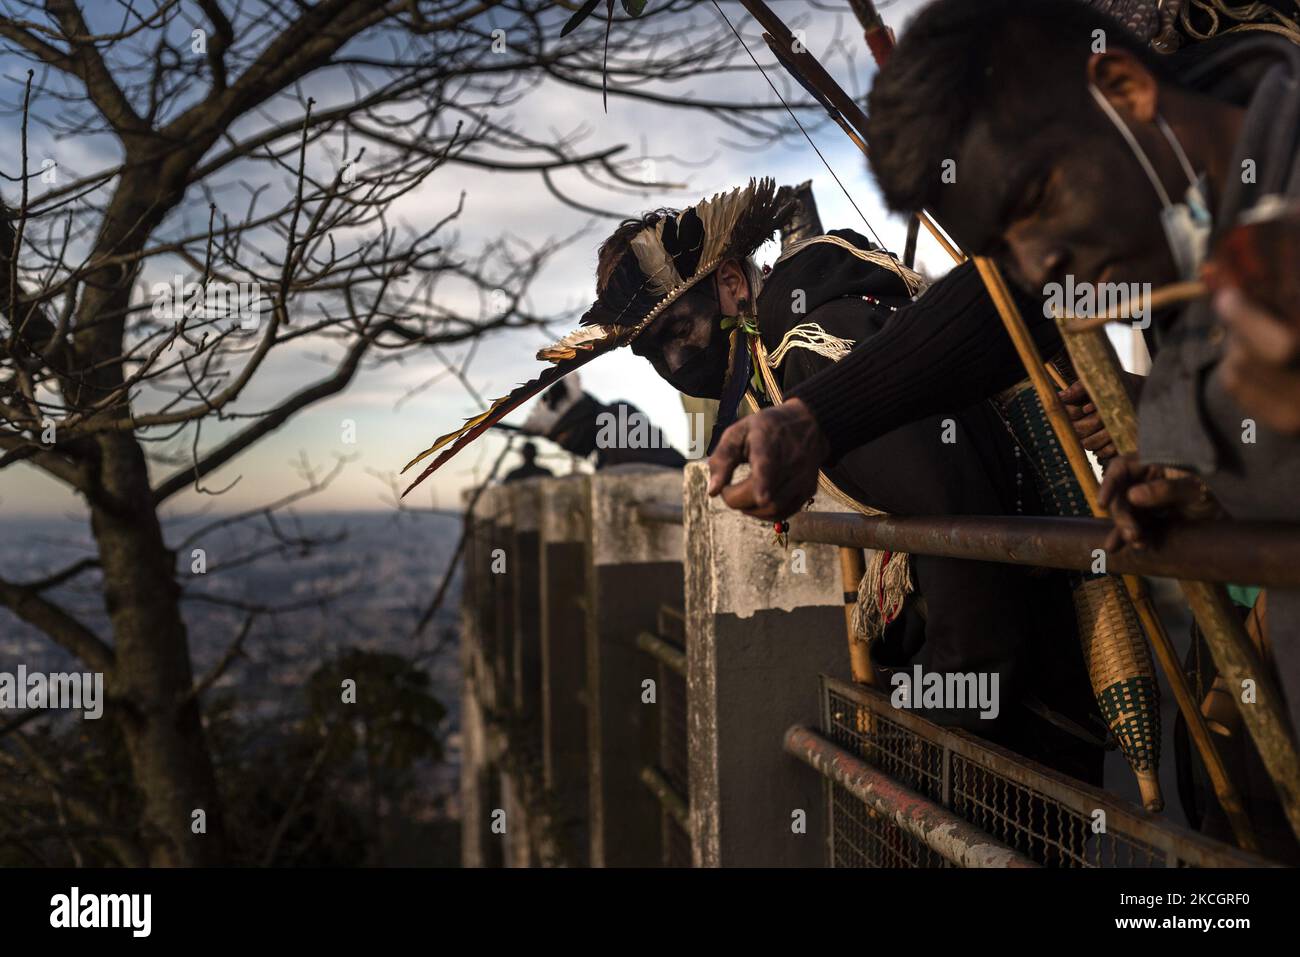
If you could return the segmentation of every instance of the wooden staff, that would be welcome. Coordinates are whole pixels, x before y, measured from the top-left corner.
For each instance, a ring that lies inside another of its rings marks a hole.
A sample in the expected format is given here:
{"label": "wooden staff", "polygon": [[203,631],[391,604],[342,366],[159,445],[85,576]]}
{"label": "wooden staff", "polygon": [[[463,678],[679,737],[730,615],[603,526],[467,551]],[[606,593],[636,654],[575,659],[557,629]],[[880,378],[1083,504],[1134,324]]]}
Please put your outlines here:
{"label": "wooden staff", "polygon": [[[1281,702],[1281,695],[1241,624],[1223,585],[1179,580],[1180,587],[1205,637],[1216,665],[1228,686],[1240,689],[1245,679],[1253,680],[1259,692],[1255,704],[1246,706],[1235,696],[1244,721],[1277,788],[1292,829],[1300,837],[1300,764]],[[1138,452],[1136,411],[1119,374],[1119,363],[1109,340],[1100,328],[1080,329],[1058,315],[1057,321],[1076,369],[1119,454],[1134,455]],[[1182,708],[1193,735],[1210,735],[1197,702],[1192,709]],[[1205,760],[1212,780],[1226,773],[1221,765]],[[1216,783],[1216,792],[1230,818],[1233,813]],[[1172,646],[1166,651],[1156,644],[1163,663],[1166,654],[1173,656]],[[1193,711],[1200,721],[1189,718]]]}
{"label": "wooden staff", "polygon": [[[857,548],[841,547],[839,551],[847,643],[849,652],[851,678],[856,683],[866,685],[874,684],[867,643],[858,639],[854,620],[859,587],[865,574],[866,567],[862,550]],[[792,194],[800,209],[796,219],[798,228],[782,229],[782,250],[811,235],[821,235],[824,231],[817,209],[810,181],[795,187]],[[870,713],[860,708],[858,716],[859,731],[868,730],[867,720]]]}
{"label": "wooden staff", "polygon": [[874,685],[874,679],[869,657],[869,649],[867,643],[857,638],[854,620],[859,588],[865,574],[866,566],[862,550],[854,547],[840,547],[839,552],[845,619],[848,641],[852,681],[865,685]]}
{"label": "wooden staff", "polygon": [[1185,303],[1206,296],[1209,290],[1206,284],[1198,280],[1172,283],[1155,290],[1145,297],[1140,297],[1137,304],[1125,303],[1117,306],[1105,315],[1083,319],[1072,319],[1062,325],[1063,329],[1072,332],[1082,332],[1101,328],[1110,323],[1120,321],[1131,322],[1134,314],[1149,315],[1171,306]]}
{"label": "wooden staff", "polygon": [[[1049,383],[1042,359],[994,262],[978,257],[975,263],[1025,368],[1094,515],[1101,511],[1096,500],[1097,480],[1056,392]],[[1205,726],[1203,717],[1191,696],[1186,679],[1147,596],[1137,581],[1126,575],[1125,584],[1174,690],[1177,702],[1193,732],[1192,737],[1208,768],[1218,768],[1210,775],[1217,796],[1229,817],[1239,844],[1249,849],[1257,846],[1238,797]],[[865,142],[866,116],[858,105],[801,45],[796,50],[789,29],[762,0],[741,0],[743,6],[789,54],[783,61],[801,81],[811,83],[836,109],[841,127],[853,126],[852,138],[865,155],[868,151]],[[1213,616],[1214,596],[1210,596],[1205,610],[1212,616],[1200,624],[1209,641],[1211,631],[1226,642],[1233,642],[1231,624],[1223,625],[1222,615]],[[964,255],[944,239],[926,212],[917,215],[955,261],[963,261]],[[878,65],[886,60],[892,44],[871,44]],[[855,11],[872,6],[867,2],[854,2]],[[1294,748],[1289,759],[1294,768]]]}
{"label": "wooden staff", "polygon": [[[851,547],[839,547],[839,554],[843,592],[845,622],[852,680],[858,684],[869,687],[875,685],[874,674],[870,661],[870,648],[867,642],[858,639],[854,620],[857,606],[858,590],[867,570],[862,549]],[[876,723],[870,710],[866,708],[855,708],[854,727],[859,734],[872,738],[876,731]],[[873,818],[878,815],[872,810],[870,814]]]}

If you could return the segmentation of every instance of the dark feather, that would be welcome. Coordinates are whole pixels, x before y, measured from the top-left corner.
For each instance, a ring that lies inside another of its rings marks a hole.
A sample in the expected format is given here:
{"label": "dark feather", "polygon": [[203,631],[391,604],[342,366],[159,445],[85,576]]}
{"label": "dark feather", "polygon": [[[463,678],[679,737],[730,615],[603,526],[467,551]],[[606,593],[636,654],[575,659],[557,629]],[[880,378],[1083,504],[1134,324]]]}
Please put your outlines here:
{"label": "dark feather", "polygon": [[615,340],[611,340],[611,344],[602,349],[583,350],[573,358],[556,363],[545,369],[537,378],[519,386],[505,396],[496,400],[486,412],[472,418],[459,430],[440,437],[429,450],[409,462],[402,470],[402,475],[429,454],[452,442],[434,460],[402,493],[402,498],[420,484],[457,453],[490,429],[498,422],[531,398],[594,358],[609,350]]}
{"label": "dark feather", "polygon": [[723,254],[723,259],[734,258],[742,259],[750,255],[795,214],[796,208],[794,203],[783,196],[778,197],[774,180],[765,177],[756,184],[754,197],[734,226]]}
{"label": "dark feather", "polygon": [[666,250],[672,257],[679,275],[683,277],[693,276],[698,267],[700,254],[704,240],[703,224],[695,210],[689,208],[672,220],[672,233],[670,238],[668,226],[664,232],[664,245]]}

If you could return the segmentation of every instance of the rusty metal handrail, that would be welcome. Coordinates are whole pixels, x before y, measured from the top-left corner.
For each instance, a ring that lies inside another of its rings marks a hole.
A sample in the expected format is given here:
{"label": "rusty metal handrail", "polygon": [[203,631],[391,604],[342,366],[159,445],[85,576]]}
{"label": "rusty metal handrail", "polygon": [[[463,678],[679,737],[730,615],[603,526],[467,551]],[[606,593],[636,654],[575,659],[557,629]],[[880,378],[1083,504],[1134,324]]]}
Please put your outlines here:
{"label": "rusty metal handrail", "polygon": [[1035,868],[1039,865],[938,804],[915,792],[809,728],[797,725],[785,732],[784,747],[787,752],[808,764],[880,814],[887,817],[950,862],[961,867],[998,867]]}
{"label": "rusty metal handrail", "polygon": [[[795,541],[874,549],[885,549],[936,556],[1078,570],[1092,569],[1112,527],[1108,521],[1082,518],[1032,517],[931,517],[865,516],[849,513],[802,512],[790,519],[789,538]],[[1104,571],[1113,574],[1132,574],[1216,582],[1287,587],[1300,587],[1300,525],[1282,523],[1214,521],[1178,524],[1169,528],[1158,545],[1106,553]]]}
{"label": "rusty metal handrail", "polygon": [[682,525],[684,521],[684,513],[682,504],[673,504],[662,502],[640,502],[633,507],[638,520],[643,523],[653,524],[651,523],[678,525]]}
{"label": "rusty metal handrail", "polygon": [[685,832],[690,833],[689,811],[687,802],[672,786],[664,776],[655,767],[647,766],[640,771],[640,779],[657,799],[661,807],[677,824]]}
{"label": "rusty metal handrail", "polygon": [[822,674],[820,693],[824,710],[832,694],[873,715],[878,716],[943,749],[945,766],[954,756],[1045,797],[1086,819],[1099,809],[1105,812],[1108,830],[1154,848],[1167,856],[1171,866],[1222,867],[1264,867],[1277,866],[1270,860],[1190,830],[1127,802],[1104,790],[1066,776],[965,731],[938,726],[921,715],[892,706],[890,695]]}
{"label": "rusty metal handrail", "polygon": [[668,641],[657,635],[647,631],[638,632],[636,640],[637,647],[646,652],[671,670],[683,676],[686,676],[687,660],[685,651],[673,643]]}

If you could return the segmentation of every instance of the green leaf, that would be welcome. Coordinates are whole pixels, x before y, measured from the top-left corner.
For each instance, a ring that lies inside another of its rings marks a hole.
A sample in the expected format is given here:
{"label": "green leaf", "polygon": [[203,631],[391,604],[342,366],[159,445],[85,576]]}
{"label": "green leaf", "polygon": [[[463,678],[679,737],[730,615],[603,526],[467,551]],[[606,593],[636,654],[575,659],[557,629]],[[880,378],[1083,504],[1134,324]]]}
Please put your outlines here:
{"label": "green leaf", "polygon": [[587,0],[580,9],[573,14],[562,29],[560,35],[562,37],[566,36],[580,25],[594,10],[601,0]]}
{"label": "green leaf", "polygon": [[625,12],[630,16],[635,18],[640,16],[644,10],[646,5],[646,0],[621,0],[622,6]]}

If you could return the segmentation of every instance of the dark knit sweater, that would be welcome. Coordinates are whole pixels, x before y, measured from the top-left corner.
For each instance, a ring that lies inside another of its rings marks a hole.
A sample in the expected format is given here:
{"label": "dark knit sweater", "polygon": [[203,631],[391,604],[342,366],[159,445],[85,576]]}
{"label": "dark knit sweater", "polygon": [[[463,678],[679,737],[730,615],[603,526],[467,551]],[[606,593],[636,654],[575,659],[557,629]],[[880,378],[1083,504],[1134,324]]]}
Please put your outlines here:
{"label": "dark knit sweater", "polygon": [[[972,262],[959,265],[929,288],[918,300],[898,310],[879,332],[853,350],[848,357],[788,391],[787,398],[798,397],[809,406],[830,443],[834,462],[851,450],[898,427],[941,412],[972,405],[1022,380],[1026,373]],[[1041,299],[1016,292],[1018,305],[1042,354],[1049,357],[1061,349],[1060,335],[1052,321],[1043,316]]]}
{"label": "dark knit sweater", "polygon": [[[910,600],[871,652],[879,683],[888,688],[892,672],[919,664],[927,671],[997,673],[1004,709],[997,720],[985,720],[969,709],[926,709],[931,720],[979,734],[1073,776],[1100,782],[1101,752],[1049,724],[1026,708],[1031,698],[1085,726],[1098,719],[1076,633],[1069,591],[1063,575],[1034,573],[1012,565],[913,555],[910,570],[925,612]],[[848,444],[827,474],[842,491],[864,504],[897,515],[1013,515],[1020,497],[1026,514],[1039,511],[1031,484],[1019,481],[1016,457],[1006,427],[982,394],[964,401],[931,399],[927,409],[897,423],[883,423],[868,441]],[[758,326],[769,355],[793,327],[812,322],[829,334],[859,343],[839,364],[808,349],[790,348],[775,374],[783,394],[797,393],[876,347],[889,330],[908,329],[898,321],[915,310],[897,273],[865,262],[834,245],[818,243],[775,265],[756,301]],[[866,239],[846,229],[831,234],[865,249]],[[992,332],[1006,340],[994,316]],[[953,433],[953,442],[941,440],[946,428]]]}

